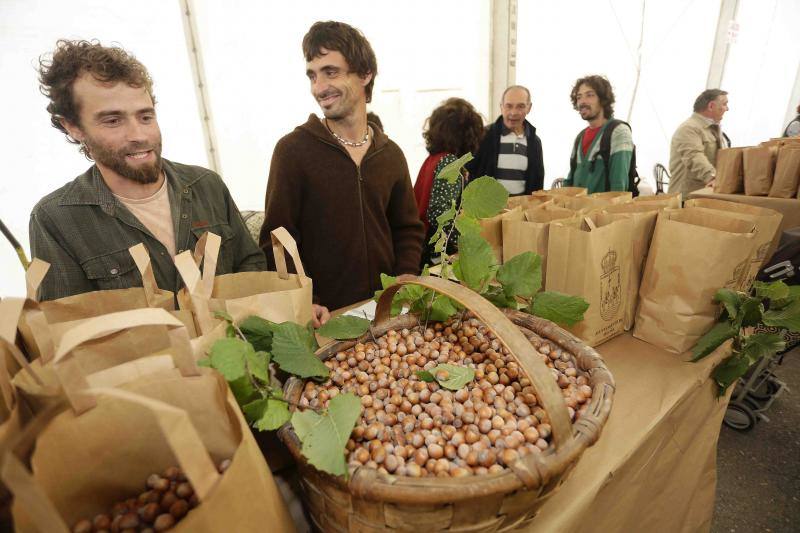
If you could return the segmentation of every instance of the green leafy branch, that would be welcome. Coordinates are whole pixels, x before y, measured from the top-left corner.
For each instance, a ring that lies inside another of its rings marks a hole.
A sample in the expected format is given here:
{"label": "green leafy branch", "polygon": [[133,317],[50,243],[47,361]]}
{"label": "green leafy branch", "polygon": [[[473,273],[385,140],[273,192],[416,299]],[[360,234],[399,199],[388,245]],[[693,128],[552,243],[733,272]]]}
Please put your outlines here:
{"label": "green leafy branch", "polygon": [[[493,217],[501,213],[508,201],[508,192],[499,182],[488,176],[479,177],[465,185],[464,165],[472,159],[472,154],[467,154],[445,167],[436,177],[454,185],[460,179],[462,192],[459,202],[453,201],[451,207],[436,219],[438,226],[428,244],[434,244],[434,252],[439,254],[441,269],[439,276],[448,279],[453,276],[464,285],[485,297],[497,306],[521,310],[563,325],[569,326],[581,321],[590,304],[582,298],[552,291],[542,291],[542,258],[533,252],[524,252],[498,266],[490,244],[481,234],[480,220]],[[392,314],[399,314],[404,306],[428,320],[444,321],[462,308],[444,295],[434,295],[433,291],[417,286],[405,285],[393,299]],[[459,231],[457,257],[448,255],[447,246],[455,230]],[[383,290],[395,282],[395,278],[381,275]],[[427,266],[421,275],[428,275]],[[377,291],[376,299],[383,292]]]}
{"label": "green leafy branch", "polygon": [[[270,371],[270,364],[291,375],[323,381],[329,377],[329,369],[313,354],[318,348],[313,328],[289,322],[277,324],[256,316],[249,316],[237,326],[229,314],[222,312],[215,315],[228,322],[226,338],[216,341],[209,351],[208,358],[200,360],[198,364],[216,369],[227,381],[248,422],[259,431],[275,430],[290,421],[301,442],[301,453],[316,467],[334,475],[347,475],[345,459],[345,446],[361,411],[360,401],[354,394],[340,394],[330,401],[327,409],[322,410],[295,404],[284,397],[280,385]],[[319,333],[332,338],[352,338],[363,334],[369,326],[369,322],[355,317],[337,317],[329,321]],[[290,412],[290,406],[295,408],[294,414]]]}
{"label": "green leafy branch", "polygon": [[787,329],[792,332],[800,332],[800,287],[787,285],[781,281],[767,283],[756,281],[753,286],[753,295],[724,288],[717,291],[713,299],[723,306],[719,322],[698,341],[692,352],[692,361],[698,361],[710,354],[728,340],[732,340],[732,354],[724,360],[713,372],[713,376],[718,385],[718,393],[721,397],[728,388],[764,357],[771,357],[785,348],[785,343],[781,335],[766,333],[747,334],[751,329],[760,324]]}

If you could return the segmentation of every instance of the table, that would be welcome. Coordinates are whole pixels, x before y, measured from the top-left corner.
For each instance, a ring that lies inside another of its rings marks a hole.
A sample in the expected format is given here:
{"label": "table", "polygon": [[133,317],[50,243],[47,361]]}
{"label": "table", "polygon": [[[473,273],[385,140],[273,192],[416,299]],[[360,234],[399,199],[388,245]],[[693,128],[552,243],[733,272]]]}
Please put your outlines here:
{"label": "table", "polygon": [[596,347],[614,376],[617,385],[612,411],[599,440],[585,451],[571,474],[559,489],[544,505],[528,530],[532,532],[625,532],[638,531],[693,532],[709,530],[714,509],[717,442],[728,398],[716,399],[716,385],[710,377],[711,370],[728,354],[726,345],[699,363],[684,362],[679,357],[625,334]]}
{"label": "table", "polygon": [[709,198],[729,201],[772,209],[783,213],[783,219],[779,230],[779,234],[787,229],[800,226],[800,199],[794,198],[795,199],[776,198],[761,196],[749,196],[742,194],[727,194],[715,193],[711,187],[709,187],[689,193],[689,198]]}

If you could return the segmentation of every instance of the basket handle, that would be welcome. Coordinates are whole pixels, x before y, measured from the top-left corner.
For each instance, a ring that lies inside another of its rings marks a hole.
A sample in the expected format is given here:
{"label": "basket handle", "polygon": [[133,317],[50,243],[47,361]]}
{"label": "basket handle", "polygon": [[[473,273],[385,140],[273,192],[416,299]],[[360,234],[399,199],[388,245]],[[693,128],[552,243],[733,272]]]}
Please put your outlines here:
{"label": "basket handle", "polygon": [[288,271],[284,254],[288,253],[293,260],[298,277],[298,286],[302,287],[302,278],[307,277],[302,263],[295,239],[291,235],[285,228],[281,226],[275,229],[270,232],[273,252],[277,271],[281,279],[289,279]]}
{"label": "basket handle", "polygon": [[558,447],[565,447],[571,444],[573,437],[573,430],[562,394],[546,365],[541,361],[532,345],[522,333],[498,308],[476,293],[460,285],[439,277],[425,276],[405,281],[399,281],[385,290],[378,300],[375,317],[375,323],[382,323],[390,318],[392,299],[403,284],[415,284],[431,289],[453,299],[471,311],[495,333],[499,339],[517,359],[531,381],[542,406],[549,416],[554,444]]}
{"label": "basket handle", "polygon": [[[153,414],[169,446],[201,502],[208,498],[221,478],[209,453],[186,411],[161,401],[120,389],[98,388],[89,391],[95,394],[147,409]],[[6,449],[0,469],[0,477],[29,516],[39,531],[45,532],[70,533],[59,511],[17,454],[17,449],[31,447],[37,437],[47,426],[49,422],[65,410],[64,403],[55,403],[38,415],[17,435]]]}
{"label": "basket handle", "polygon": [[65,393],[75,412],[79,414],[94,407],[96,403],[95,398],[87,394],[89,385],[85,375],[75,359],[69,356],[74,350],[85,342],[135,327],[155,325],[167,326],[171,347],[170,352],[175,366],[183,376],[199,376],[200,372],[193,355],[187,331],[182,322],[163,309],[157,308],[148,308],[112,313],[90,319],[64,334],[56,352],[53,362]]}

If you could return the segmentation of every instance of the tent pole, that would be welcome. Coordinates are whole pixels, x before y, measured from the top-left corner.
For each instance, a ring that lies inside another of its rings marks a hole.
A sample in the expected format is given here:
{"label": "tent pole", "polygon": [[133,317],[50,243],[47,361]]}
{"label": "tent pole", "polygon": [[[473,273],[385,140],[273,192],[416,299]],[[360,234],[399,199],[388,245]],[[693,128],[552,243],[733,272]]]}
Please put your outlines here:
{"label": "tent pole", "polygon": [[[785,128],[787,124],[793,120],[798,114],[798,106],[800,106],[800,62],[798,62],[798,68],[793,88],[788,105],[786,115],[782,127]],[[784,130],[781,130],[780,135],[782,135]]]}
{"label": "tent pole", "polygon": [[516,54],[517,32],[517,0],[494,0],[492,4],[491,21],[491,82],[489,94],[490,101],[488,106],[489,112],[487,119],[492,122],[501,100],[503,92],[507,87],[516,83]]}
{"label": "tent pole", "polygon": [[215,172],[220,173],[220,165],[217,148],[216,137],[212,117],[210,102],[205,81],[205,74],[197,27],[195,17],[194,4],[193,0],[179,0],[183,15],[182,19],[191,69],[193,75],[199,112],[203,129],[206,152],[209,168]]}
{"label": "tent pole", "polygon": [[725,67],[729,53],[730,45],[728,34],[730,22],[735,21],[738,12],[739,0],[721,0],[720,12],[712,54],[706,86],[707,89],[714,88],[719,88],[722,83]]}

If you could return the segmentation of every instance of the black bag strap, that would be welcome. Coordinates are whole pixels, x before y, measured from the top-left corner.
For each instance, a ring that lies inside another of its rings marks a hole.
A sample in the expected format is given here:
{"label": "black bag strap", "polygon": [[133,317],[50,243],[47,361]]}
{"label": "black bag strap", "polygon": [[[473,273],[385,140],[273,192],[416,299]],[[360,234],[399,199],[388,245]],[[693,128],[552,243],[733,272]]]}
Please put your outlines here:
{"label": "black bag strap", "polygon": [[631,128],[626,122],[616,119],[611,119],[607,124],[602,134],[599,150],[595,157],[602,156],[605,169],[605,191],[611,191],[610,180],[610,158],[612,134],[615,128],[620,124],[624,124]]}
{"label": "black bag strap", "polygon": [[572,177],[574,180],[574,174],[577,167],[577,163],[578,151],[580,147],[581,142],[584,131],[582,130],[576,137],[574,143],[572,152],[570,160],[570,175],[567,177]]}

